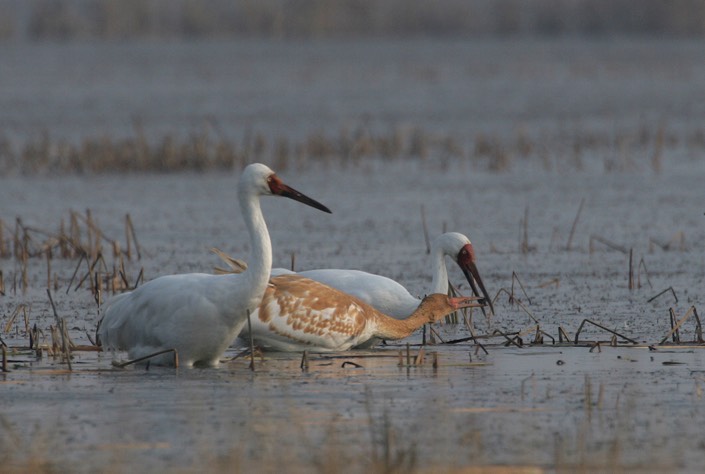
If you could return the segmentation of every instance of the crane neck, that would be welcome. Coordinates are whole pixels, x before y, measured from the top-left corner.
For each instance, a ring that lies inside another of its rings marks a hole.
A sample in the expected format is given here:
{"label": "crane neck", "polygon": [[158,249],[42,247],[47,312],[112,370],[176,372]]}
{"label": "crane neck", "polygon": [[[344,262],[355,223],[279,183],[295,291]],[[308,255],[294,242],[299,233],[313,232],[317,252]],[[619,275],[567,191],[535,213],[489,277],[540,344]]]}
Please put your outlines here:
{"label": "crane neck", "polygon": [[252,248],[247,270],[243,274],[252,295],[256,300],[255,306],[259,305],[269,280],[272,261],[272,250],[270,236],[260,207],[260,196],[246,189],[241,188],[238,192],[239,202],[250,238]]}
{"label": "crane neck", "polygon": [[432,255],[432,268],[433,274],[430,294],[435,293],[448,294],[449,285],[448,280],[448,275],[445,260],[445,255],[441,248],[435,248],[431,255]]}
{"label": "crane neck", "polygon": [[[395,319],[376,311],[376,329],[374,337],[391,340],[400,339],[407,337],[425,324],[434,321],[433,316],[439,311],[420,305],[407,319]],[[448,314],[453,310],[448,309]]]}

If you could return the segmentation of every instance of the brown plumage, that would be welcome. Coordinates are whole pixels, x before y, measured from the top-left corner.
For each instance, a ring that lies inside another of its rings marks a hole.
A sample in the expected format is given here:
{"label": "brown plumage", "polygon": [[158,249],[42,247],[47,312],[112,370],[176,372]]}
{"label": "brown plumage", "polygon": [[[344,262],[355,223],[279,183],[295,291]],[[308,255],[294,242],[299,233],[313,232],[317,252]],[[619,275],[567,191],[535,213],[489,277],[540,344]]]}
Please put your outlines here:
{"label": "brown plumage", "polygon": [[482,306],[477,297],[461,298],[451,298],[442,294],[435,294],[425,297],[415,312],[406,319],[400,320],[385,315],[354,297],[318,282],[295,274],[273,277],[258,309],[251,317],[253,337],[257,344],[268,349],[284,351],[310,350],[320,352],[347,350],[375,339],[402,339],[425,324],[434,322],[448,314],[461,308]]}

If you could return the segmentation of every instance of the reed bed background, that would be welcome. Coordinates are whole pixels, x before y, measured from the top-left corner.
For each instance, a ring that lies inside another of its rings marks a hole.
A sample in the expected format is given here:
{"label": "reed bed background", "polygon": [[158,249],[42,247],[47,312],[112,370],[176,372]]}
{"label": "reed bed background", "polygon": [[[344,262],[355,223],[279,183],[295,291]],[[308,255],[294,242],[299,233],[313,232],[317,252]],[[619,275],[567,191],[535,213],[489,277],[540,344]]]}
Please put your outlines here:
{"label": "reed bed background", "polygon": [[647,34],[689,36],[702,36],[705,31],[705,7],[698,0],[641,0],[637,9],[630,0],[539,0],[528,2],[517,0],[445,0],[430,2],[419,0],[353,0],[343,1],[321,0],[240,0],[236,1],[172,0],[5,0],[0,6],[0,39],[61,40],[96,38],[182,38],[205,37],[336,37],[377,36],[507,36],[526,35],[557,36],[561,35],[606,36],[618,34],[641,35]]}
{"label": "reed bed background", "polygon": [[[520,129],[511,134],[470,133],[464,137],[428,131],[420,127],[398,126],[386,131],[374,131],[362,126],[353,129],[343,128],[336,134],[312,133],[300,140],[245,130],[240,140],[228,138],[215,127],[205,126],[187,136],[168,134],[152,140],[137,126],[132,137],[114,138],[107,135],[85,138],[77,143],[54,137],[46,130],[36,134],[23,143],[15,144],[6,138],[0,138],[0,176],[12,175],[151,172],[164,173],[188,171],[200,172],[239,169],[252,162],[266,162],[280,170],[303,168],[312,164],[338,166],[352,166],[375,160],[412,160],[429,161],[445,168],[463,163],[494,172],[508,171],[517,165],[528,165],[548,171],[563,170],[601,169],[607,172],[649,170],[659,174],[663,167],[679,161],[697,159],[705,150],[705,128],[695,127],[686,131],[674,131],[662,125],[643,125],[639,128],[602,131],[578,128],[547,132],[529,133]],[[664,156],[677,159],[667,159],[664,165]]]}

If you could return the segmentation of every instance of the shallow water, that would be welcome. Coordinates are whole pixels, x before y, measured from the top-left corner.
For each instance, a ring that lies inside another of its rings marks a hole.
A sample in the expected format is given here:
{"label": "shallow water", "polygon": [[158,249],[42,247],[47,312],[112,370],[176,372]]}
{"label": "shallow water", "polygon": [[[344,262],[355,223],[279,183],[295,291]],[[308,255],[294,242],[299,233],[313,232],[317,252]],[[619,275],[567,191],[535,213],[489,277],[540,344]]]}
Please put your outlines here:
{"label": "shallow water", "polygon": [[[701,191],[705,170],[696,150],[666,148],[660,174],[649,165],[650,154],[636,154],[624,170],[605,168],[605,155],[584,156],[585,167],[560,166],[560,148],[552,168],[518,160],[506,173],[491,173],[471,161],[372,160],[346,169],[312,164],[280,172],[285,181],[333,209],[330,216],[285,200],[265,199],[263,205],[273,243],[275,266],[288,267],[295,252],[297,268],[358,268],[395,278],[421,296],[431,282],[419,210],[424,207],[431,237],[445,230],[467,233],[475,247],[480,273],[495,302],[496,315],[488,320],[475,311],[472,320],[476,333],[521,332],[525,345],[533,340],[537,324],[555,339],[561,326],[572,340],[582,320],[588,318],[641,343],[609,348],[610,332],[586,326],[580,341],[604,341],[599,347],[559,345],[504,347],[501,336],[486,340],[487,355],[472,343],[426,346],[426,362],[421,367],[399,367],[399,346],[339,358],[311,357],[308,373],[300,371],[300,355],[270,355],[251,372],[240,358],[214,370],[112,368],[109,355],[75,351],[71,374],[60,360],[20,350],[10,352],[10,372],[0,376],[0,423],[12,439],[0,449],[0,460],[15,469],[93,471],[110,464],[115,471],[211,470],[306,471],[415,469],[441,471],[470,466],[526,466],[548,471],[597,470],[700,471],[705,442],[702,432],[704,369],[702,346],[655,347],[669,333],[669,307],[679,319],[692,306],[701,308],[705,283],[705,218]],[[702,47],[688,42],[522,43],[452,43],[420,41],[348,44],[259,44],[141,45],[2,45],[3,58],[14,67],[0,69],[0,127],[14,141],[48,127],[53,136],[74,138],[104,132],[116,136],[132,133],[132,118],[138,116],[149,134],[190,131],[212,113],[223,128],[236,135],[249,126],[276,134],[304,135],[319,127],[337,129],[368,114],[374,127],[403,123],[462,134],[469,130],[511,135],[521,123],[539,132],[560,129],[573,120],[607,130],[663,118],[672,129],[702,123]],[[214,246],[243,259],[249,248],[237,206],[234,174],[0,177],[0,217],[11,231],[16,216],[26,225],[55,233],[72,210],[83,214],[88,208],[105,236],[125,244],[124,215],[130,212],[142,250],[142,259],[125,262],[131,282],[143,268],[146,279],[177,272],[210,271],[220,262],[207,248]],[[7,323],[18,304],[30,304],[29,321],[43,331],[45,345],[54,317],[46,295],[46,260],[30,258],[27,291],[20,286],[20,265],[14,258],[0,259],[6,294],[0,297],[2,339],[12,348],[28,345],[22,317]],[[67,291],[77,260],[52,259],[59,288],[52,295],[75,343],[88,344],[98,317],[98,307],[86,285]],[[628,255],[594,240],[596,236],[632,251],[637,288],[628,289]],[[444,341],[469,336],[464,324],[437,327]],[[682,342],[697,337],[693,318],[681,327]],[[515,271],[527,293],[514,282],[515,296],[526,309],[507,300]],[[466,292],[460,271],[450,263],[451,280]],[[569,251],[566,247],[578,207],[585,199]],[[525,227],[530,252],[520,251]],[[438,352],[439,368],[432,368],[430,352]],[[648,300],[669,286],[675,290],[653,300]]]}
{"label": "shallow water", "polygon": [[[399,367],[398,349],[382,349],[369,353],[326,357],[310,356],[308,372],[300,370],[298,355],[269,355],[264,362],[258,359],[253,373],[242,358],[211,370],[111,369],[105,357],[79,353],[70,374],[61,365],[44,360],[15,370],[3,378],[2,410],[4,422],[23,449],[2,454],[21,466],[24,448],[56,468],[91,470],[110,464],[118,472],[136,469],[151,471],[170,466],[186,471],[210,468],[307,471],[317,466],[358,471],[384,467],[384,443],[405,468],[448,470],[466,465],[535,466],[542,469],[586,469],[691,470],[699,466],[703,447],[703,358],[702,349],[685,348],[651,351],[645,348],[605,348],[600,352],[578,347],[508,349],[491,346],[489,355],[476,356],[468,347],[427,347],[426,361],[420,366]],[[431,351],[438,353],[438,368],[431,367]]]}
{"label": "shallow water", "polygon": [[[393,185],[377,186],[384,178],[367,169],[281,173],[287,181],[334,209],[331,216],[288,201],[271,199],[262,201],[274,245],[275,266],[288,266],[295,251],[297,268],[334,267],[363,268],[397,278],[420,296],[430,282],[418,208],[425,204],[430,228],[466,232],[474,242],[480,271],[498,312],[490,321],[475,311],[473,321],[477,334],[523,331],[523,342],[533,341],[536,324],[520,306],[511,304],[500,287],[510,291],[515,270],[528,294],[514,293],[547,334],[557,339],[559,325],[572,337],[585,317],[643,343],[640,348],[609,348],[610,333],[586,326],[580,341],[602,340],[601,352],[588,346],[552,345],[547,335],[542,346],[506,349],[500,336],[486,341],[487,356],[473,344],[427,346],[426,352],[439,352],[440,367],[434,371],[429,354],[423,367],[399,368],[398,348],[373,351],[389,357],[327,359],[311,356],[309,372],[301,373],[299,355],[269,356],[252,374],[243,360],[226,363],[218,370],[112,369],[109,356],[76,351],[70,375],[65,364],[46,355],[37,362],[30,353],[10,354],[12,371],[2,377],[0,396],[2,417],[20,447],[1,454],[23,469],[31,458],[61,469],[91,470],[110,461],[118,470],[227,468],[304,471],[354,466],[356,470],[382,469],[398,461],[406,469],[450,469],[470,465],[532,466],[546,470],[607,469],[697,470],[705,441],[699,429],[703,416],[704,361],[701,346],[647,350],[669,333],[668,308],[672,307],[679,318],[692,305],[701,306],[703,279],[702,208],[696,196],[701,173],[646,176],[575,174],[557,183],[550,173],[496,175],[468,170],[463,174],[398,163],[381,166],[398,176]],[[144,257],[126,264],[132,280],[142,266],[148,279],[167,272],[210,271],[220,262],[207,248],[213,245],[246,259],[245,230],[234,205],[213,206],[213,202],[235,202],[234,176],[182,175],[73,178],[9,178],[2,181],[3,199],[12,197],[25,225],[56,229],[69,210],[89,207],[105,235],[123,241],[123,213],[131,212]],[[87,287],[65,292],[77,261],[53,259],[52,270],[59,275],[59,290],[53,292],[59,314],[67,320],[72,340],[86,345],[97,321],[97,306]],[[54,318],[45,293],[46,262],[30,258],[27,294],[8,285],[17,270],[11,258],[2,262],[9,294],[2,298],[3,326],[18,303],[31,304],[29,319],[44,331],[46,342]],[[635,260],[645,259],[650,286],[642,269],[641,288],[627,288],[628,256],[603,246],[588,250],[591,233],[634,249]],[[529,243],[536,248],[527,254],[520,252],[517,235],[526,202],[530,206]],[[649,237],[667,241],[677,230],[686,234],[685,247],[667,251],[649,247]],[[12,347],[28,345],[20,317],[2,337]],[[562,249],[581,197],[586,200],[570,252]],[[446,324],[436,329],[444,340],[468,337],[464,324]],[[681,341],[693,341],[696,326],[691,318],[681,328]],[[465,292],[460,271],[450,264],[452,279]],[[672,285],[679,302],[669,292],[649,304],[648,299]],[[627,207],[621,203],[642,201],[646,205]],[[364,368],[340,365],[350,359]],[[596,181],[610,185],[597,191]],[[664,210],[664,201],[679,204]],[[418,344],[418,333],[408,340]]]}

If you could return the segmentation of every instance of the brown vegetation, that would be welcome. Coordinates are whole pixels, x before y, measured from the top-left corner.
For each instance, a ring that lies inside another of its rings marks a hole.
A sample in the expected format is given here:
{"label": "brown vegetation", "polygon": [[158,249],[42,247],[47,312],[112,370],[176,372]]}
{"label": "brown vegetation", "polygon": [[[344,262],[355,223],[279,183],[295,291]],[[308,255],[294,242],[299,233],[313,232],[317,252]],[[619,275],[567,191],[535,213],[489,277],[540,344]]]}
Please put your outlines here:
{"label": "brown vegetation", "polygon": [[661,126],[644,125],[635,130],[596,131],[578,128],[532,134],[523,130],[507,135],[480,133],[463,140],[449,134],[432,133],[417,127],[396,127],[378,133],[363,126],[353,129],[341,129],[337,134],[313,133],[299,140],[281,136],[269,137],[261,133],[247,133],[242,140],[226,139],[222,133],[214,134],[206,127],[185,137],[168,134],[156,139],[149,139],[140,127],[136,127],[134,135],[126,138],[114,138],[106,135],[86,138],[77,143],[54,138],[45,130],[17,146],[0,135],[0,175],[30,175],[51,173],[68,174],[126,172],[145,172],[160,173],[190,171],[199,172],[238,169],[251,162],[262,161],[270,163],[278,169],[303,167],[312,163],[327,165],[357,165],[368,159],[394,160],[399,159],[431,160],[444,167],[469,161],[475,167],[494,172],[504,172],[518,164],[527,163],[549,170],[580,170],[589,165],[597,166],[608,172],[649,169],[656,173],[662,172],[664,155],[692,156],[705,148],[705,130],[699,129],[676,132]]}
{"label": "brown vegetation", "polygon": [[302,37],[407,36],[549,36],[568,35],[591,36],[622,35],[651,35],[702,36],[705,31],[705,6],[699,0],[641,0],[637,9],[631,0],[580,0],[568,2],[557,0],[540,0],[529,2],[518,0],[473,1],[461,0],[444,0],[435,2],[400,0],[387,1],[371,0],[241,0],[237,1],[169,0],[17,0],[3,3],[0,10],[0,38],[22,37],[33,40],[65,40],[95,38],[107,39],[221,37],[256,37],[279,38]]}

